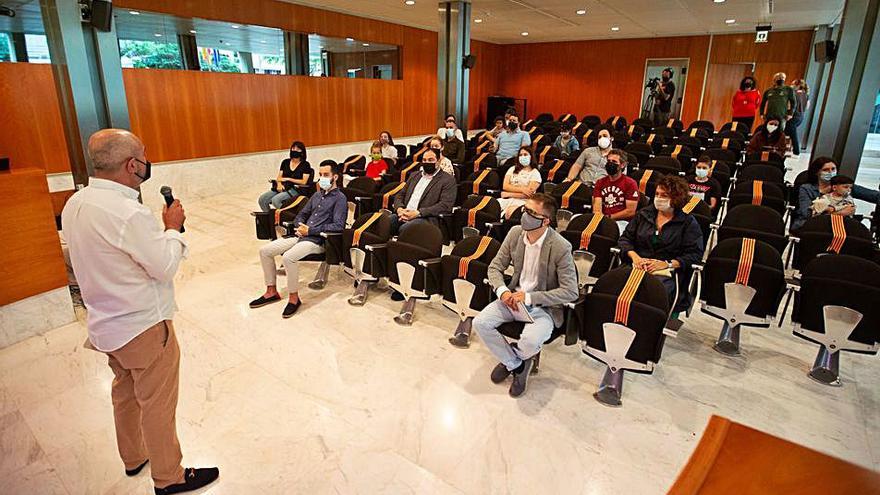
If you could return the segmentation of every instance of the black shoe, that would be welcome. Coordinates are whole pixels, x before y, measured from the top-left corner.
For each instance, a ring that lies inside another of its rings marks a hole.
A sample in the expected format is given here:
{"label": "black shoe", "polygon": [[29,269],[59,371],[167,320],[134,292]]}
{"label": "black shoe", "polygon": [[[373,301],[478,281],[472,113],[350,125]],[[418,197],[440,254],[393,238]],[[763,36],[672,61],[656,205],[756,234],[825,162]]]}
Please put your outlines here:
{"label": "black shoe", "polygon": [[463,349],[469,348],[469,335],[465,333],[459,333],[448,339],[449,342],[454,346],[458,348],[465,348]]}
{"label": "black shoe", "polygon": [[405,300],[405,298],[403,294],[399,292],[395,291],[392,291],[391,296],[391,300],[400,302]]}
{"label": "black shoe", "polygon": [[149,460],[145,460],[142,464],[133,469],[126,469],[125,472],[126,476],[132,477],[138,475],[147,464],[148,464]]}
{"label": "black shoe", "polygon": [[216,480],[219,476],[219,469],[215,467],[210,468],[186,468],[184,474],[184,480],[182,483],[170,485],[164,488],[160,488],[154,487],[154,491],[156,495],[166,495],[193,491],[206,486]]}
{"label": "black shoe", "polygon": [[533,359],[530,358],[523,361],[519,369],[513,372],[513,380],[509,389],[509,395],[514,398],[517,398],[524,394],[526,390],[529,376],[532,370]]}
{"label": "black shoe", "polygon": [[491,381],[496,384],[499,384],[506,380],[512,373],[503,363],[499,363],[493,370],[490,376]]}
{"label": "black shoe", "polygon": [[296,304],[288,303],[283,311],[282,316],[284,319],[294,316],[294,315],[302,304],[301,300],[298,300]]}
{"label": "black shoe", "polygon": [[261,296],[254,300],[249,303],[250,308],[258,308],[281,300],[280,295],[276,293],[275,295],[268,298]]}

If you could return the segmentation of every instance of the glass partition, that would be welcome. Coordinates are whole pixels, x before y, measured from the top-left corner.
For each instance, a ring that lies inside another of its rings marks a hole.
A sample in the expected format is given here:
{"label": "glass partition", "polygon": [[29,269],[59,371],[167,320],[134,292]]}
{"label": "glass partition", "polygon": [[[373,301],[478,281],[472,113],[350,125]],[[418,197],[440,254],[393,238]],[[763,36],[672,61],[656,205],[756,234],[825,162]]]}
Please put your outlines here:
{"label": "glass partition", "polygon": [[1,3],[11,8],[15,13],[15,17],[0,16],[0,61],[15,62],[51,63],[39,4],[39,0],[25,0],[9,4]]}

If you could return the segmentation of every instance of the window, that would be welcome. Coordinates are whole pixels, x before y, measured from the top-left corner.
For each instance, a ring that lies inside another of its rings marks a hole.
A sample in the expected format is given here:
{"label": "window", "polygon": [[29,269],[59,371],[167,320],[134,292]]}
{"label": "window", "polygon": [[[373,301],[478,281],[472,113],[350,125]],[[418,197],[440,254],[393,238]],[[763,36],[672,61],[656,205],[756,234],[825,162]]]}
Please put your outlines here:
{"label": "window", "polygon": [[360,41],[352,38],[333,38],[313,34],[308,36],[309,48],[309,75],[353,78],[392,79],[400,79],[399,68],[399,55],[400,51],[398,46],[377,44]]}
{"label": "window", "polygon": [[177,44],[151,40],[145,41],[119,39],[119,47],[122,67],[129,68],[183,69],[183,66],[179,48]]}
{"label": "window", "polygon": [[20,2],[11,4],[15,11],[15,17],[0,16],[0,61],[41,63],[47,64],[51,62],[40,9],[40,2],[34,1]]}
{"label": "window", "polygon": [[47,38],[44,34],[25,34],[25,44],[29,63],[40,63],[47,64],[51,63],[51,59],[49,53]]}
{"label": "window", "polygon": [[14,53],[11,37],[6,33],[0,33],[0,62],[14,61],[13,55]]}

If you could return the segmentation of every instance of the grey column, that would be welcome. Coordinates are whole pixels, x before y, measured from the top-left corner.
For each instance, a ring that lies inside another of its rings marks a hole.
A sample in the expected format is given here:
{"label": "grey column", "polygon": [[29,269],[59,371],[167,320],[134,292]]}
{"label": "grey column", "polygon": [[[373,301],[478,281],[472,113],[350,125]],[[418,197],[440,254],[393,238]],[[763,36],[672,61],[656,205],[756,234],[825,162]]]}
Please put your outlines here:
{"label": "grey column", "polygon": [[290,75],[309,75],[309,44],[308,35],[304,33],[288,32],[284,32],[284,44],[286,73]]}
{"label": "grey column", "polygon": [[470,44],[470,29],[471,7],[470,0],[457,0],[439,3],[440,17],[440,25],[438,40],[438,123],[442,122],[446,114],[454,114],[459,125],[466,137],[468,122],[469,71],[463,68],[464,57],[469,54]]}
{"label": "grey column", "polygon": [[177,36],[178,44],[184,69],[189,70],[199,71],[201,70],[197,44],[195,36],[190,34],[178,34]]}
{"label": "grey column", "polygon": [[241,63],[241,68],[244,73],[254,73],[253,61],[252,52],[244,52],[239,52],[239,56]]}
{"label": "grey column", "polygon": [[827,25],[816,27],[813,39],[806,72],[804,79],[810,88],[809,95],[809,107],[805,115],[802,130],[803,138],[801,142],[802,147],[808,149],[812,147],[814,136],[814,119],[817,115],[817,109],[822,108],[825,100],[825,91],[831,67],[831,63],[818,62],[814,61],[815,49],[815,44],[821,41],[834,39],[835,29]]}
{"label": "grey column", "polygon": [[79,3],[66,0],[41,0],[40,4],[64,125],[74,183],[78,186],[87,184],[92,171],[92,165],[86,154],[87,142],[90,135],[98,130],[109,127],[130,129],[130,125],[114,20],[110,32],[99,32],[81,21]]}
{"label": "grey column", "polygon": [[873,103],[880,85],[880,34],[878,23],[878,11],[880,7],[880,0],[847,0],[841,25],[836,59],[833,63],[825,100],[819,118],[815,141],[812,151],[813,156],[828,155],[838,160],[842,173],[856,178],[867,134],[868,126],[873,113]]}
{"label": "grey column", "polygon": [[10,33],[14,47],[14,58],[16,62],[28,62],[29,58],[27,54],[26,42],[25,33],[21,32],[14,32]]}

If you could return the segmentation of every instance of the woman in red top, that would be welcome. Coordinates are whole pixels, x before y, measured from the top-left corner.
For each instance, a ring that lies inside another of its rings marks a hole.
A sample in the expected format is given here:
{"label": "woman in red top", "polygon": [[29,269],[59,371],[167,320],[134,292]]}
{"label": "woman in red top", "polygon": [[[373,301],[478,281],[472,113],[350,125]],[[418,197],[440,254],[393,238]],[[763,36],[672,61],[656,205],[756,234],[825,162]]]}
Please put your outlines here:
{"label": "woman in red top", "polygon": [[732,103],[733,121],[745,124],[751,133],[754,122],[756,112],[760,105],[761,99],[761,94],[756,87],[756,81],[752,76],[747,76],[740,82],[740,90],[734,95]]}

